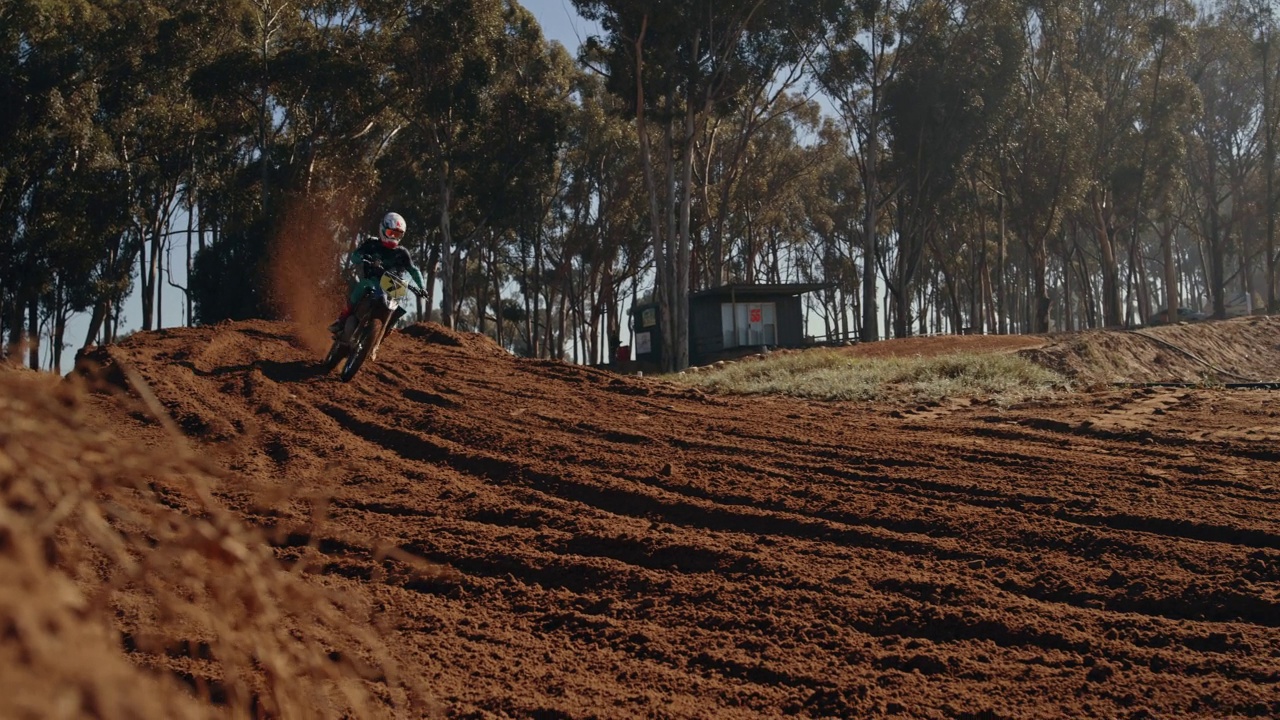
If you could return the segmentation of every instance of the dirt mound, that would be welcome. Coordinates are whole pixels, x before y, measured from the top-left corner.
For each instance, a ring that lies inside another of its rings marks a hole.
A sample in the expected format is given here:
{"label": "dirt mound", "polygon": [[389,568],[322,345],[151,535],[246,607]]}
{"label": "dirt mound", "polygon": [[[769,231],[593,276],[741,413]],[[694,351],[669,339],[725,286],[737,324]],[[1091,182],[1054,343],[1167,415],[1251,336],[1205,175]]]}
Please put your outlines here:
{"label": "dirt mound", "polygon": [[1181,382],[1202,383],[1280,382],[1280,316],[1254,316],[1221,321],[1176,324],[1123,332],[1105,330],[1047,336],[1049,343],[1045,347],[1022,351],[1023,355],[1084,384]]}
{"label": "dirt mound", "polygon": [[1280,316],[1255,316],[1221,321],[1186,323],[1124,331],[1100,330],[1042,335],[931,336],[900,339],[847,346],[843,351],[863,358],[929,356],[956,353],[1014,352],[1073,379],[1079,386],[1088,387],[1130,383],[1203,383],[1280,382]]}
{"label": "dirt mound", "polygon": [[[427,696],[396,679],[394,662],[368,624],[359,622],[362,606],[329,596],[322,588],[301,581],[277,560],[270,537],[249,527],[212,497],[213,487],[233,482],[242,493],[255,485],[204,462],[174,433],[167,433],[149,417],[165,417],[144,384],[133,388],[141,403],[121,394],[110,400],[113,411],[127,411],[135,426],[132,442],[105,430],[114,420],[100,416],[79,383],[55,383],[47,375],[0,375],[0,655],[7,667],[0,688],[0,716],[9,717],[79,716],[141,718],[269,715],[275,717],[337,717],[386,713],[388,699],[402,708]],[[114,381],[135,376],[131,368],[116,366],[99,374]]]}
{"label": "dirt mound", "polygon": [[[378,632],[402,675],[423,679],[450,717],[762,717],[1272,717],[1280,715],[1280,541],[1276,393],[1201,389],[1112,390],[1007,408],[965,401],[895,408],[771,398],[720,398],[668,384],[557,363],[513,358],[483,340],[424,326],[391,336],[381,354],[348,385],[322,373],[286,324],[259,322],[133,336],[106,357],[144,380],[209,468],[211,500],[267,547],[305,586],[370,611],[315,633]],[[122,397],[103,394],[84,411],[134,447],[175,454],[182,445]],[[369,679],[366,686],[389,713],[395,684]],[[453,570],[413,569],[414,555]],[[164,656],[159,667],[180,671],[179,659]],[[199,638],[216,647],[217,628]],[[285,635],[306,626],[284,620]],[[173,487],[156,499],[183,497]]]}
{"label": "dirt mound", "polygon": [[449,346],[466,349],[471,354],[477,357],[509,357],[510,353],[499,346],[497,342],[485,335],[455,331],[435,323],[417,323],[404,328],[403,333],[408,336],[420,339],[431,344]]}

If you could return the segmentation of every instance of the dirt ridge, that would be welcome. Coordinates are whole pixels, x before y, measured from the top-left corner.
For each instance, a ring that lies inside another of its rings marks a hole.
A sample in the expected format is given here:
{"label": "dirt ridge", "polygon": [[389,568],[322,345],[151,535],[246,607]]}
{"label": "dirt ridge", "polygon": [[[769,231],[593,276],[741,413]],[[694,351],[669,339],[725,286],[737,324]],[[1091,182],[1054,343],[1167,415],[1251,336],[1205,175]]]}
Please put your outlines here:
{"label": "dirt ridge", "polygon": [[[405,673],[423,679],[447,716],[466,717],[1046,717],[1270,717],[1280,715],[1280,498],[1273,447],[1280,436],[1275,393],[1174,388],[1109,389],[1006,408],[968,399],[924,409],[711,396],[667,382],[509,356],[486,339],[423,324],[391,336],[379,359],[348,385],[318,372],[314,355],[287,324],[254,321],[138,335],[103,353],[140,375],[190,442],[227,473],[216,497],[245,522],[285,537],[274,551],[286,563],[308,558],[308,581],[375,610],[370,621]],[[158,427],[103,396],[93,402],[101,421],[128,442],[164,446]],[[388,548],[452,570],[425,578],[385,555]],[[1079,368],[1081,346],[1053,337],[1043,353]],[[1196,354],[1228,368],[1226,335]],[[1156,345],[1129,337],[1095,342],[1102,351]],[[1185,344],[1197,328],[1172,327],[1158,336]],[[1242,329],[1271,334],[1275,321],[1248,318]],[[263,500],[272,486],[293,500]]]}

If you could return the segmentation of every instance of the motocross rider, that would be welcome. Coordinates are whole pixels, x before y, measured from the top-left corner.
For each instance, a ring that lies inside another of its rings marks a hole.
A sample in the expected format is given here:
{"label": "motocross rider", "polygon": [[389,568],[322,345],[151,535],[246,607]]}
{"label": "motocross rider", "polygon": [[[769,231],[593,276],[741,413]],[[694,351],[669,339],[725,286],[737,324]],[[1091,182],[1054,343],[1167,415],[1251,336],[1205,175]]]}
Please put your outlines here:
{"label": "motocross rider", "polygon": [[368,237],[349,257],[350,266],[360,268],[360,281],[355,284],[349,294],[347,304],[335,322],[327,329],[336,336],[341,332],[346,320],[354,310],[355,305],[367,290],[377,286],[383,269],[395,274],[408,273],[419,292],[425,292],[421,273],[414,263],[408,249],[399,246],[407,227],[404,217],[394,212],[389,212],[382,218],[379,237]]}

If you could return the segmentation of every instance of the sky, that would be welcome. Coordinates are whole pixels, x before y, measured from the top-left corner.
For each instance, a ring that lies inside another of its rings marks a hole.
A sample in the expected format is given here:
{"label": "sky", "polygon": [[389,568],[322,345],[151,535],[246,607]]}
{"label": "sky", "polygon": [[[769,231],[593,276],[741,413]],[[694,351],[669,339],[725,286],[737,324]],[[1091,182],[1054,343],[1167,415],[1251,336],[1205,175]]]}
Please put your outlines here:
{"label": "sky", "polygon": [[541,26],[545,37],[550,40],[557,40],[569,50],[571,54],[576,56],[576,51],[579,45],[586,40],[587,36],[598,31],[599,27],[596,23],[587,21],[580,17],[569,0],[524,0],[520,3],[533,14]]}

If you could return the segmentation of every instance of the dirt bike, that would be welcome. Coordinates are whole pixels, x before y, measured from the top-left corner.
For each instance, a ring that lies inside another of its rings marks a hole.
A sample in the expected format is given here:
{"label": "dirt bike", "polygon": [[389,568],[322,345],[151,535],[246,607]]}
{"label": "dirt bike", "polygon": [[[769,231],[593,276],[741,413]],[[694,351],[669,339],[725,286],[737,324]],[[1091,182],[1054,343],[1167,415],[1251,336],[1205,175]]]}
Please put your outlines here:
{"label": "dirt bike", "polygon": [[395,324],[407,311],[402,307],[410,290],[421,298],[422,293],[409,285],[400,277],[377,266],[380,275],[377,286],[368,289],[356,304],[354,310],[347,318],[343,328],[335,335],[333,343],[322,364],[325,373],[332,371],[345,357],[346,361],[340,373],[340,380],[348,383],[371,355],[376,359],[377,349]]}

